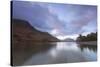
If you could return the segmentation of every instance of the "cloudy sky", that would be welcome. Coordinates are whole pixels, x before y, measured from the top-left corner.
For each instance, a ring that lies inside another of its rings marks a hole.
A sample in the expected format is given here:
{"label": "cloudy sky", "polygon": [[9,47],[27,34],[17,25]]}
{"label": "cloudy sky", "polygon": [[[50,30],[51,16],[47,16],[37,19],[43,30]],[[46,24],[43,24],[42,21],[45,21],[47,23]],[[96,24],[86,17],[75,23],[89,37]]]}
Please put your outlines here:
{"label": "cloudy sky", "polygon": [[34,27],[38,30],[50,33],[52,35],[60,39],[70,38],[74,38],[74,39],[80,34],[86,35],[87,34],[91,32],[96,32],[97,30],[97,8],[96,6],[88,5],[80,5],[66,4],[50,3],[37,2],[27,1],[13,1],[13,6],[12,8],[13,12],[13,16],[12,16],[13,18],[22,19],[27,21]]}

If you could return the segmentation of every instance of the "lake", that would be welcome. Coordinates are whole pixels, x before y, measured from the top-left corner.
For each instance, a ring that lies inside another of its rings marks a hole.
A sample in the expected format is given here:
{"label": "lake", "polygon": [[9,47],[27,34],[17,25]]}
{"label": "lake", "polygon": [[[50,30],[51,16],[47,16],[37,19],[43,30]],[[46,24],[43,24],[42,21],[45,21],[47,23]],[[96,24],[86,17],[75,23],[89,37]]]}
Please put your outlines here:
{"label": "lake", "polygon": [[83,44],[78,44],[75,42],[53,42],[49,44],[53,45],[55,46],[53,46],[47,50],[42,52],[42,50],[39,52],[35,54],[34,54],[23,63],[22,65],[35,65],[46,64],[50,64],[63,63],[67,63],[80,62],[95,61],[97,60],[97,46],[95,45],[88,44],[90,45],[86,44],[85,45]]}

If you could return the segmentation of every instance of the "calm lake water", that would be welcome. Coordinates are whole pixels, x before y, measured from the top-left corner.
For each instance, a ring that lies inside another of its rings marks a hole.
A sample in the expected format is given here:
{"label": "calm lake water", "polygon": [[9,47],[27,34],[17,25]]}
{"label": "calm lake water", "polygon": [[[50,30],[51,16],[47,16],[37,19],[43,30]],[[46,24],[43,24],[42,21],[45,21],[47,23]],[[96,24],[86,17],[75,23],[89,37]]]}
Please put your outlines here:
{"label": "calm lake water", "polygon": [[80,62],[95,61],[97,60],[97,46],[92,44],[91,46],[91,44],[87,45],[82,44],[78,44],[75,42],[54,42],[52,43],[48,43],[54,46],[52,46],[52,47],[47,50],[42,52],[42,50],[39,52],[35,54],[34,54],[25,61],[22,65],[35,65],[46,64],[50,64],[63,63],[67,63]]}

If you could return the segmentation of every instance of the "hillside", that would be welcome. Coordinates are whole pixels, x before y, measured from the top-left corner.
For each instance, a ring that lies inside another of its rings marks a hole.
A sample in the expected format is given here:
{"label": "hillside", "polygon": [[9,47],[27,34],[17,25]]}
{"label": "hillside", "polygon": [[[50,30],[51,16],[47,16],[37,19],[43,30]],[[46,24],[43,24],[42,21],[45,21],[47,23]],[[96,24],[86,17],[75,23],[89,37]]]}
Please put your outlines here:
{"label": "hillside", "polygon": [[17,66],[21,65],[29,58],[33,55],[39,52],[45,51],[49,49],[53,46],[55,45],[51,45],[51,44],[47,42],[58,41],[59,41],[58,39],[45,32],[41,32],[37,30],[28,23],[27,21],[15,19],[12,19],[12,21],[11,25],[12,23],[11,28],[12,29],[11,36],[12,36],[11,40],[12,38],[11,42],[12,46],[11,44],[11,52],[12,50],[11,59],[12,59],[11,64],[13,66]]}
{"label": "hillside", "polygon": [[43,42],[54,41],[58,41],[58,39],[52,36],[46,32],[41,32],[32,27],[27,21],[19,20],[15,20],[15,18],[12,22],[12,32],[14,39],[18,40],[16,41],[20,40],[21,41],[22,40],[27,41],[31,41],[34,42],[32,41],[36,42],[40,42],[38,41]]}

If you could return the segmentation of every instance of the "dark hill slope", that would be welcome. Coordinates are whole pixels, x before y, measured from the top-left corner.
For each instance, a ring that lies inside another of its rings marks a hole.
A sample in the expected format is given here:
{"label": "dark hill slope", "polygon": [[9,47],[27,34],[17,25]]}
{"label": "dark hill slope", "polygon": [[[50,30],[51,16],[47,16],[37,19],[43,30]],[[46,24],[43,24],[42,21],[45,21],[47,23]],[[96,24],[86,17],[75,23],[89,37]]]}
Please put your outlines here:
{"label": "dark hill slope", "polygon": [[46,41],[44,42],[55,41],[60,41],[58,39],[52,36],[46,32],[41,32],[32,27],[28,22],[21,20],[15,20],[15,18],[12,22],[12,30],[14,38],[21,40],[25,40],[23,41],[28,40],[26,41],[31,40],[35,42],[37,41],[37,42],[41,41],[39,42],[43,42]]}
{"label": "dark hill slope", "polygon": [[12,38],[11,42],[12,40],[12,46],[11,44],[12,51],[11,58],[12,60],[11,65],[16,66],[22,65],[25,61],[35,54],[39,52],[45,51],[52,47],[52,46],[54,46],[47,42],[58,41],[59,41],[58,39],[45,32],[41,32],[32,27],[27,21],[15,19],[12,19],[12,26],[11,24],[12,28],[12,30],[11,34],[12,32],[12,36],[11,40]]}

